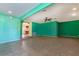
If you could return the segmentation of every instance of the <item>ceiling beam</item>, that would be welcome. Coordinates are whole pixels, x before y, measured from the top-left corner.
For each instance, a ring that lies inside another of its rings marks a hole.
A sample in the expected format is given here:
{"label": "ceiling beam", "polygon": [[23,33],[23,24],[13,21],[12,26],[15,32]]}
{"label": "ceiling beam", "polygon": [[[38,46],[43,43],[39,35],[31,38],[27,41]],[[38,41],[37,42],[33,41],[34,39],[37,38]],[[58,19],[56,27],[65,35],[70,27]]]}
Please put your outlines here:
{"label": "ceiling beam", "polygon": [[28,17],[29,17],[38,12],[41,10],[42,10],[47,7],[55,3],[42,3],[40,4],[28,12],[23,14],[24,15],[19,16],[19,19],[20,17],[23,21],[24,20]]}

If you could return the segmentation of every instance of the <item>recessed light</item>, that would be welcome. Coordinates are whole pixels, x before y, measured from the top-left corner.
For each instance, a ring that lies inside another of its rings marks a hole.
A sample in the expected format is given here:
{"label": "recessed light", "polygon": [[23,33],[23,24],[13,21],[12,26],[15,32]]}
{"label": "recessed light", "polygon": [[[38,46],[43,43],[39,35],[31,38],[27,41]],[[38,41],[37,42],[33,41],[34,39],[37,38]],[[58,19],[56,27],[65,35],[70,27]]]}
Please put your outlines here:
{"label": "recessed light", "polygon": [[78,14],[76,13],[72,13],[72,16],[76,16]]}
{"label": "recessed light", "polygon": [[72,8],[72,10],[77,10],[77,8]]}
{"label": "recessed light", "polygon": [[12,14],[12,11],[8,11],[9,14]]}

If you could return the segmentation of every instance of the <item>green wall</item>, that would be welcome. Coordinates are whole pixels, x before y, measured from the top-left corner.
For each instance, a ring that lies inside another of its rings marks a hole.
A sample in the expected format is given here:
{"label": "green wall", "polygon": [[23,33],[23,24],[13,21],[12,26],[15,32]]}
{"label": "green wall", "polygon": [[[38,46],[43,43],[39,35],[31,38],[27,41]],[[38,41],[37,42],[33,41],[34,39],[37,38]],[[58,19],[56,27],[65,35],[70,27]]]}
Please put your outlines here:
{"label": "green wall", "polygon": [[33,22],[32,23],[32,35],[35,36],[37,35],[39,30],[39,25],[41,24]]}
{"label": "green wall", "polygon": [[[17,19],[16,17],[12,17],[12,16],[0,12],[0,43],[12,42],[12,41],[20,40],[22,33],[21,31],[22,29],[21,29],[22,28],[22,21],[25,20],[28,17],[32,16],[34,14],[40,11],[40,10],[43,10],[45,8],[51,5],[52,3],[42,3],[27,13],[25,13],[18,17]],[[37,28],[37,26],[36,25],[34,25],[35,26],[35,28]],[[36,29],[37,30],[36,32],[38,33],[38,29]],[[35,30],[35,29],[34,29]]]}
{"label": "green wall", "polygon": [[58,29],[59,31],[58,32],[59,36],[70,37],[79,37],[79,20],[75,20],[77,21],[71,21],[58,23]]}
{"label": "green wall", "polygon": [[13,41],[20,40],[21,34],[20,35],[21,30],[20,32],[21,27],[20,29],[21,25],[21,24],[18,18],[6,15],[2,14],[0,14],[0,43],[4,43]]}
{"label": "green wall", "polygon": [[33,28],[32,32],[36,34],[38,36],[57,36],[58,35],[57,30],[57,22],[48,22],[46,23],[40,23],[42,24],[35,23],[31,23],[33,24],[32,27]]}
{"label": "green wall", "polygon": [[38,36],[57,36],[70,37],[77,37],[78,39],[79,35],[79,20],[75,20],[77,21],[73,21],[63,22],[50,22],[44,23],[38,24],[40,23],[34,23],[33,21],[32,26],[32,30],[33,28],[32,32],[36,34]]}

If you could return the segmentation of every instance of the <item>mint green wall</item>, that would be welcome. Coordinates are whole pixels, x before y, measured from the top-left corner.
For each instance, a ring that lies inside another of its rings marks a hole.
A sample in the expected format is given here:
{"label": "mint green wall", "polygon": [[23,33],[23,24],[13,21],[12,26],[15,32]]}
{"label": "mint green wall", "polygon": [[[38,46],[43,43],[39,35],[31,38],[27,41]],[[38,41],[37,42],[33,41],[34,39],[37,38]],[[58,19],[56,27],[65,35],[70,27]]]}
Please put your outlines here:
{"label": "mint green wall", "polygon": [[21,24],[18,18],[12,17],[12,18],[11,20],[11,16],[3,15],[5,14],[0,14],[0,43],[4,43],[14,41],[19,40],[21,35],[20,32],[21,32],[20,29]]}
{"label": "mint green wall", "polygon": [[0,43],[12,42],[13,41],[20,40],[22,33],[21,29],[22,31],[22,25],[23,19],[24,21],[27,17],[31,16],[37,12],[44,9],[45,8],[52,4],[53,3],[41,3],[41,4],[33,9],[27,13],[25,13],[17,18],[13,17],[11,20],[10,16],[11,17],[10,15],[6,15],[2,13],[0,13]]}
{"label": "mint green wall", "polygon": [[77,21],[74,21],[62,22],[58,24],[59,27],[58,31],[59,29],[59,36],[70,37],[79,37],[79,20],[75,20]]}
{"label": "mint green wall", "polygon": [[33,23],[33,27],[31,28],[33,28],[32,32],[36,33],[37,36],[57,36],[57,22],[49,22],[45,23],[37,24],[39,23]]}

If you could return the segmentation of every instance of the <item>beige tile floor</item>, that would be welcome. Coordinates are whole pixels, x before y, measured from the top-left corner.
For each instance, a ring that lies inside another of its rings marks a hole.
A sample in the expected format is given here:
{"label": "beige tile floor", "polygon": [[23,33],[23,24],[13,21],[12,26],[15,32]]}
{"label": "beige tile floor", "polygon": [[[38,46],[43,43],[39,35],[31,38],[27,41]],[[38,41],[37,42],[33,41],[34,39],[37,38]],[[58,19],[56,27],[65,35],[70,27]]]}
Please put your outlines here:
{"label": "beige tile floor", "polygon": [[0,44],[0,55],[3,56],[7,55],[8,56],[79,56],[79,39],[73,38],[60,38],[46,37],[34,37],[32,38],[27,38],[23,41],[20,42],[20,41],[13,42],[4,44]]}

